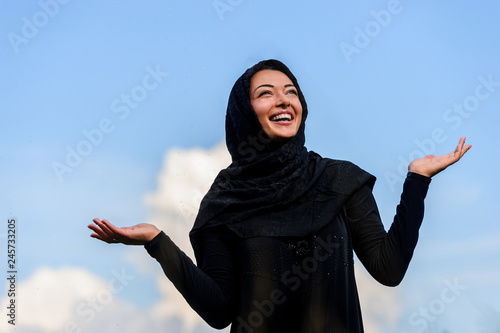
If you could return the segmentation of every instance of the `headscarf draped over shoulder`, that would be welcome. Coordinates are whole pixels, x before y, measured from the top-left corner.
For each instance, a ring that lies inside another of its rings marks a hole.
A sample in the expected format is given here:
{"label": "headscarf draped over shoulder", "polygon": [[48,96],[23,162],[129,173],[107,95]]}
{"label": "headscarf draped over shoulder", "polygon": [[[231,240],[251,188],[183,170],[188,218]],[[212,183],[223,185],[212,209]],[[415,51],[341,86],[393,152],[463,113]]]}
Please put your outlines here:
{"label": "headscarf draped over shoulder", "polygon": [[[221,225],[225,225],[240,237],[271,236],[269,237],[304,236],[316,232],[333,220],[352,193],[365,184],[372,187],[376,178],[349,162],[324,158],[305,148],[305,123],[308,113],[306,101],[295,77],[284,64],[276,60],[267,60],[260,62],[247,70],[235,83],[230,93],[226,116],[226,144],[232,158],[232,163],[220,172],[201,203],[200,209],[190,236],[196,254],[198,246],[198,237],[203,229]],[[249,90],[251,77],[259,71],[266,69],[277,70],[287,75],[297,89],[303,111],[302,120],[297,135],[284,143],[274,142],[266,135],[250,102]]]}

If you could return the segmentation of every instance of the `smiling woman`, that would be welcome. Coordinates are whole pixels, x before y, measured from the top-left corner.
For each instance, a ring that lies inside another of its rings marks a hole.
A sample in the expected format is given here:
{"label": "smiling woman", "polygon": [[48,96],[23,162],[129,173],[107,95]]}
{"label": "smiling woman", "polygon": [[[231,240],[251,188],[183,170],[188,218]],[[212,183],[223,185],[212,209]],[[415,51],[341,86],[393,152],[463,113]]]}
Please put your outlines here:
{"label": "smiling woman", "polygon": [[[190,236],[197,261],[196,265],[180,250],[164,232],[149,224],[119,228],[105,220],[94,219],[92,236],[105,242],[144,245],[149,254],[159,262],[168,277],[190,305],[208,324],[219,329],[231,325],[231,332],[284,333],[364,332],[354,272],[354,251],[369,273],[381,284],[395,287],[403,279],[413,254],[423,216],[424,200],[432,176],[459,160],[470,147],[462,137],[454,152],[438,157],[431,155],[411,162],[396,215],[389,231],[385,231],[371,192],[376,178],[350,162],[324,158],[305,148],[305,123],[308,113],[307,104],[295,77],[285,65],[275,60],[266,60],[250,68],[236,81],[230,94],[226,116],[226,144],[234,163],[220,172],[202,202]],[[242,154],[241,146],[249,143],[257,148],[250,156]],[[254,138],[263,138],[258,145]]]}
{"label": "smiling woman", "polygon": [[284,73],[274,70],[261,70],[252,77],[250,87],[250,100],[253,108],[265,133],[273,140],[281,141],[289,139],[297,134],[302,118],[302,106],[298,96],[297,90],[289,78]]}

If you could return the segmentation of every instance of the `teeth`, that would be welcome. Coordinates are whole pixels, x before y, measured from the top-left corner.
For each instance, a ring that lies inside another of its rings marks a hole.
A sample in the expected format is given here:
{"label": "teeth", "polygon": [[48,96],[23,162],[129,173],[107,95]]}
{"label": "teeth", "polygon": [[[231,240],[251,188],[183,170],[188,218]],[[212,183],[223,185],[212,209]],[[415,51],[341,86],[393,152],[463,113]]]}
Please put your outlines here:
{"label": "teeth", "polygon": [[285,114],[280,114],[272,117],[270,120],[273,121],[278,121],[285,120],[290,121],[292,120],[292,116],[289,114],[283,113]]}

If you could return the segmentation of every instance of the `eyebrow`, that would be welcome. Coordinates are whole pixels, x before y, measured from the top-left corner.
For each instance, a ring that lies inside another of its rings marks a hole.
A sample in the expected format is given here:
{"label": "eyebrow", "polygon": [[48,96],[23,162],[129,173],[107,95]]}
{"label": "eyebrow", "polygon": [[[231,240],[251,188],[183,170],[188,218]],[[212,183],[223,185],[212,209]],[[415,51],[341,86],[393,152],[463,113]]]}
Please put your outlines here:
{"label": "eyebrow", "polygon": [[[254,90],[254,94],[256,90],[263,87],[267,87],[274,88],[274,85],[270,84],[264,84],[259,86]],[[286,88],[289,87],[294,87],[294,85],[292,84],[287,84],[283,86]]]}

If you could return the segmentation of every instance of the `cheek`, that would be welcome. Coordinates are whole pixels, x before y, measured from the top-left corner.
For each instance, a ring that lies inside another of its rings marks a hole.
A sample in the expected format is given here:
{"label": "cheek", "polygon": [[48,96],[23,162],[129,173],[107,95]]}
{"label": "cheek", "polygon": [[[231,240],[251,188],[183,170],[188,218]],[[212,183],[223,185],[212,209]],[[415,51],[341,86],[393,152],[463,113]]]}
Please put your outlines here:
{"label": "cheek", "polygon": [[265,119],[266,113],[264,112],[261,111],[263,110],[255,110],[255,111],[260,122],[261,122]]}
{"label": "cheek", "polygon": [[295,105],[295,109],[298,117],[300,119],[299,126],[302,121],[302,114],[303,116],[302,108],[302,104],[301,106],[300,102],[296,102],[299,103]]}
{"label": "cheek", "polygon": [[252,103],[252,106],[260,122],[262,123],[263,120],[267,119],[267,108],[261,103]]}

